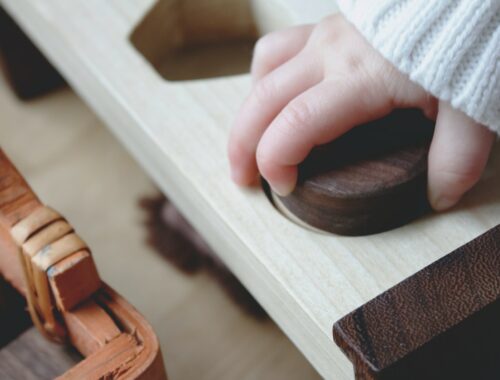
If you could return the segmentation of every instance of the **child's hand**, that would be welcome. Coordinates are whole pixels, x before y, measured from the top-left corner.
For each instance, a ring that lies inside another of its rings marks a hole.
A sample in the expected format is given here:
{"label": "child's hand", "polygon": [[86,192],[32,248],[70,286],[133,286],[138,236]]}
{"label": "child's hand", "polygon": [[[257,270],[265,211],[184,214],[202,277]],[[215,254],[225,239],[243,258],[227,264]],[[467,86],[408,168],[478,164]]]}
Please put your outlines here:
{"label": "child's hand", "polygon": [[484,168],[494,140],[492,133],[446,103],[438,101],[385,60],[342,16],[330,16],[315,26],[303,26],[273,33],[262,38],[257,44],[252,69],[254,84],[252,92],[239,113],[229,141],[229,155],[233,180],[240,185],[248,185],[254,182],[259,171],[277,193],[285,196],[292,191],[297,179],[297,165],[304,160],[314,146],[324,144],[340,136],[354,126],[385,116],[394,108],[416,107],[432,118],[438,117],[429,157],[429,198],[434,208],[440,210],[453,206],[478,180]]}

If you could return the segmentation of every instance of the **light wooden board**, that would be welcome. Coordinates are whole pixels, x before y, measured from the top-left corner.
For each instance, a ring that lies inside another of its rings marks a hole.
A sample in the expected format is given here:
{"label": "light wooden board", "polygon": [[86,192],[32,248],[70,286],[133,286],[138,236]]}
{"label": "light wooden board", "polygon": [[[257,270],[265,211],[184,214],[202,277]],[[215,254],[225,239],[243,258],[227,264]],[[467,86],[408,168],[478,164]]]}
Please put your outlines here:
{"label": "light wooden board", "polygon": [[0,74],[0,144],[28,181],[40,198],[66,216],[92,249],[100,275],[142,313],[153,326],[161,345],[165,365],[170,379],[197,380],[269,379],[314,380],[320,377],[300,353],[272,321],[257,321],[242,312],[225,294],[212,277],[202,273],[190,276],[182,274],[146,244],[147,232],[143,223],[146,216],[137,203],[143,196],[154,196],[158,193],[153,183],[97,118],[72,91],[66,89],[24,104],[13,97]]}
{"label": "light wooden board", "polygon": [[[489,172],[481,183],[458,208],[445,214],[433,215],[396,230],[370,237],[350,238],[321,235],[302,228],[287,220],[273,208],[261,190],[240,190],[229,181],[225,147],[230,124],[250,85],[248,76],[170,83],[161,78],[129,43],[128,36],[154,2],[150,0],[110,0],[105,2],[98,0],[0,0],[31,35],[82,96],[102,118],[162,188],[169,195],[264,306],[287,334],[324,377],[337,379],[352,378],[351,365],[332,342],[331,329],[334,322],[348,312],[498,223],[500,219],[500,157],[497,147]],[[327,0],[303,1],[274,1],[273,5],[287,9],[275,24],[280,26],[318,18],[329,9]]]}

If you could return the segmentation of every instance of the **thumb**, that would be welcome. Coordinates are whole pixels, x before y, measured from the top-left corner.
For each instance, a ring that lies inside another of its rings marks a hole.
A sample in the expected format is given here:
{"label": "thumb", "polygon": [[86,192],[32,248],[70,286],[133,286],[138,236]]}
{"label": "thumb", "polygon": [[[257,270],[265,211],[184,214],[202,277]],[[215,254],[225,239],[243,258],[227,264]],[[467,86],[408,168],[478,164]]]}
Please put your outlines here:
{"label": "thumb", "polygon": [[455,205],[465,193],[477,183],[486,165],[495,137],[493,133],[483,126],[477,123],[462,112],[451,107],[448,103],[440,101],[435,131],[429,154],[428,189],[430,203],[435,210],[439,211],[447,209]]}

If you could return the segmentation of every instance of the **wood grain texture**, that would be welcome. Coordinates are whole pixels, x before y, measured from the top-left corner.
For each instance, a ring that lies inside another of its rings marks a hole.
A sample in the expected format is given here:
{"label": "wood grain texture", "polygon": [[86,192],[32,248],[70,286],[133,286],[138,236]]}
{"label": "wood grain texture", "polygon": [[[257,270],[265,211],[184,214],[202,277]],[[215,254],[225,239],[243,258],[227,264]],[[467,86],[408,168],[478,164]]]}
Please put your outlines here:
{"label": "wood grain texture", "polygon": [[[93,249],[93,254],[102,277],[140,310],[152,324],[162,347],[164,362],[172,379],[195,380],[253,380],[257,378],[268,379],[311,380],[321,378],[298,350],[272,321],[258,322],[242,313],[224,293],[211,277],[201,273],[189,276],[182,274],[147,245],[145,227],[141,222],[148,216],[137,204],[144,196],[157,194],[157,189],[147,175],[75,93],[67,88],[28,104],[18,101],[11,93],[0,75],[0,102],[2,106],[0,136],[2,146],[26,177],[38,195],[68,218]],[[38,141],[36,145],[26,144],[26,141]],[[124,174],[127,178],[127,186],[123,187]],[[120,205],[120,213],[116,212],[116,204]]]}
{"label": "wood grain texture", "polygon": [[[68,335],[70,343],[81,353],[88,356],[77,366],[61,377],[67,379],[78,379],[85,378],[90,380],[106,378],[143,380],[148,379],[165,380],[166,376],[158,341],[153,330],[143,317],[127,302],[103,282],[97,293],[91,288],[91,294],[83,294],[88,301],[74,310],[56,309],[38,299],[42,293],[35,274],[34,282],[37,290],[36,298],[31,289],[30,278],[25,267],[22,272],[19,268],[25,266],[20,244],[34,234],[43,233],[44,226],[58,220],[59,215],[52,210],[44,207],[21,175],[0,148],[0,178],[4,186],[0,192],[0,229],[9,233],[0,235],[7,244],[3,244],[0,256],[14,258],[18,260],[0,260],[0,274],[4,277],[28,299],[29,309],[34,323],[43,334],[52,336],[55,327],[63,327],[55,320],[68,319],[64,327],[67,332],[57,332],[57,336]],[[55,242],[44,247],[52,253],[33,262],[33,267],[43,270],[42,278],[47,288],[45,295],[52,301],[44,271],[72,255],[78,256],[86,244],[74,234],[70,234]],[[129,342],[133,353],[124,358],[108,344],[119,338],[121,332],[130,336]],[[39,306],[44,314],[44,306],[50,309],[41,319],[37,310]],[[60,269],[71,270],[67,262]],[[97,271],[85,271],[86,276]],[[127,362],[119,362],[118,356]],[[34,258],[43,253],[43,249]],[[81,264],[85,261],[75,260]],[[82,270],[89,267],[85,265]],[[67,282],[65,286],[72,285]]]}
{"label": "wood grain texture", "polygon": [[[488,170],[479,185],[452,211],[422,218],[409,225],[380,234],[363,237],[341,237],[316,234],[292,223],[275,210],[260,189],[242,190],[233,185],[229,179],[226,152],[227,135],[236,113],[251,86],[249,75],[172,83],[163,79],[129,41],[130,34],[156,2],[152,0],[123,1],[75,0],[70,4],[64,0],[0,0],[3,4],[88,103],[220,256],[324,377],[338,380],[352,378],[351,363],[332,341],[331,328],[334,322],[376,296],[499,223],[500,207],[500,158],[497,144]],[[267,0],[258,2],[257,22],[267,25],[267,29],[317,20],[336,7],[330,0],[297,1]],[[132,291],[136,301],[141,302],[143,294],[137,289]],[[163,305],[145,305],[150,312]],[[161,297],[156,287],[149,291]],[[159,318],[155,327],[162,329]],[[123,181],[127,174],[115,180]]]}
{"label": "wood grain texture", "polygon": [[349,357],[354,365],[358,379],[485,379],[500,378],[500,350],[498,344],[500,336],[500,230],[500,225],[422,270],[353,312],[335,324],[333,331],[335,341]]}
{"label": "wood grain texture", "polygon": [[279,197],[280,203],[300,219],[310,226],[329,232],[345,235],[365,235],[379,232],[400,226],[423,214],[429,208],[426,195],[427,175],[427,156],[433,132],[433,123],[426,119],[418,110],[399,110],[386,117],[371,123],[357,127],[332,143],[314,149],[309,156],[299,168],[299,177],[297,186],[293,193],[286,197]]}
{"label": "wood grain texture", "polygon": [[134,336],[124,333],[113,339],[101,350],[88,357],[87,360],[81,362],[59,377],[58,380],[87,379],[117,379],[130,378],[128,373],[133,366],[134,361],[138,354],[137,341]]}
{"label": "wood grain texture", "polygon": [[69,311],[79,304],[81,300],[86,298],[100,288],[101,282],[93,259],[88,251],[82,250],[64,259],[50,267],[47,273],[56,304],[60,310]]}

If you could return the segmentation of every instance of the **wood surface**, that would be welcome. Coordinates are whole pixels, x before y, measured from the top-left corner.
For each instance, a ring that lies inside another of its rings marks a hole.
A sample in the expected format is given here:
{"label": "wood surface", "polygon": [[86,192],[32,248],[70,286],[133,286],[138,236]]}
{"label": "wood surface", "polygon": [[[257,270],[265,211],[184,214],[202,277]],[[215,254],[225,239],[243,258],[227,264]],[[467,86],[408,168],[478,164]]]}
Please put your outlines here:
{"label": "wood surface", "polygon": [[[45,234],[45,228],[62,218],[58,213],[42,204],[22,176],[0,148],[0,228],[10,233],[1,235],[3,241],[0,257],[16,257],[17,260],[0,260],[0,274],[15,288],[27,298],[28,307],[34,324],[45,337],[65,343],[67,337],[70,344],[87,357],[69,371],[62,375],[60,379],[148,379],[165,380],[166,376],[158,341],[151,327],[135,309],[104,283],[98,282],[99,288],[89,288],[90,293],[82,292],[80,287],[70,288],[71,282],[51,282],[57,286],[63,286],[73,299],[79,295],[84,298],[74,301],[75,305],[68,311],[63,301],[63,308],[57,309],[53,306],[53,290],[49,289],[46,273],[52,266],[74,255],[79,256],[82,250],[88,246],[73,231],[55,241],[47,240],[40,251],[32,257],[21,249],[31,238],[41,235],[53,238],[54,234]],[[83,273],[84,278],[93,275],[98,276],[94,266],[84,265],[82,260],[73,260],[57,268],[56,272],[62,273],[75,270]],[[116,341],[120,341],[123,336],[127,341],[127,353],[125,357],[121,356],[120,345],[115,347]],[[27,257],[31,262],[31,270],[25,263]],[[60,319],[69,321],[64,324],[60,323]],[[93,279],[89,278],[90,284],[94,283]]]}
{"label": "wood surface", "polygon": [[70,312],[63,314],[64,322],[68,330],[69,338],[75,346],[79,347],[81,354],[87,357],[97,352],[104,347],[109,342],[120,335],[121,331],[112,318],[104,309],[95,307],[95,302],[91,299],[79,305]]}
{"label": "wood surface", "polygon": [[[496,145],[489,168],[480,184],[452,211],[425,217],[395,230],[367,237],[346,238],[316,234],[292,223],[274,209],[261,189],[240,190],[230,182],[226,157],[226,141],[231,123],[252,82],[247,75],[234,77],[172,83],[164,80],[130,42],[129,36],[155,3],[151,0],[126,1],[111,0],[104,3],[98,0],[75,1],[70,4],[63,0],[35,1],[2,0],[1,2],[48,56],[71,84],[99,115],[227,264],[241,280],[324,377],[337,379],[352,378],[352,366],[332,341],[331,329],[334,322],[379,294],[497,224],[500,218],[500,179],[498,173],[500,158]],[[317,20],[335,7],[329,0],[310,1],[256,1],[257,24],[267,30],[297,23]]]}
{"label": "wood surface", "polygon": [[348,315],[335,324],[333,331],[335,341],[346,353],[354,364],[357,379],[387,380],[392,379],[464,379],[494,379],[500,377],[500,350],[498,344],[500,337],[500,242],[500,229],[499,225],[419,272]]}
{"label": "wood surface", "polygon": [[[329,232],[344,235],[366,235],[380,232],[406,224],[430,209],[427,199],[427,156],[433,132],[433,122],[429,121],[417,110],[399,110],[386,117],[371,123],[357,127],[332,143],[316,148],[300,166],[298,184],[293,193],[286,197],[279,197],[280,207],[285,207],[295,216],[312,227]],[[273,194],[273,200],[278,196]]]}
{"label": "wood surface", "polygon": [[85,250],[80,250],[51,266],[47,272],[47,276],[53,291],[55,302],[60,310],[67,311],[71,310],[90,294],[100,287],[100,281],[94,261],[89,252]]}
{"label": "wood surface", "polygon": [[[187,275],[180,272],[147,244],[146,212],[137,205],[144,196],[158,196],[158,190],[145,173],[93,113],[70,89],[63,89],[29,103],[21,102],[14,96],[0,74],[0,103],[3,111],[0,116],[0,142],[39,196],[68,218],[93,249],[93,254],[102,277],[143,313],[153,326],[162,347],[163,359],[171,379],[200,380],[222,380],[267,378],[296,380],[321,378],[303,356],[271,320],[259,321],[247,316],[228,297],[212,277],[203,273]],[[127,176],[127,187],[122,186],[124,176]],[[35,146],[25,141],[38,141]],[[121,205],[117,213],[116,204]]]}
{"label": "wood surface", "polygon": [[133,32],[130,38],[134,45],[164,79],[175,81],[210,78],[244,73],[249,71],[253,48],[257,37],[257,29],[252,13],[250,2],[246,1],[222,0],[217,0],[217,6],[213,6],[213,2],[201,2],[197,0],[161,0],[152,8]]}

